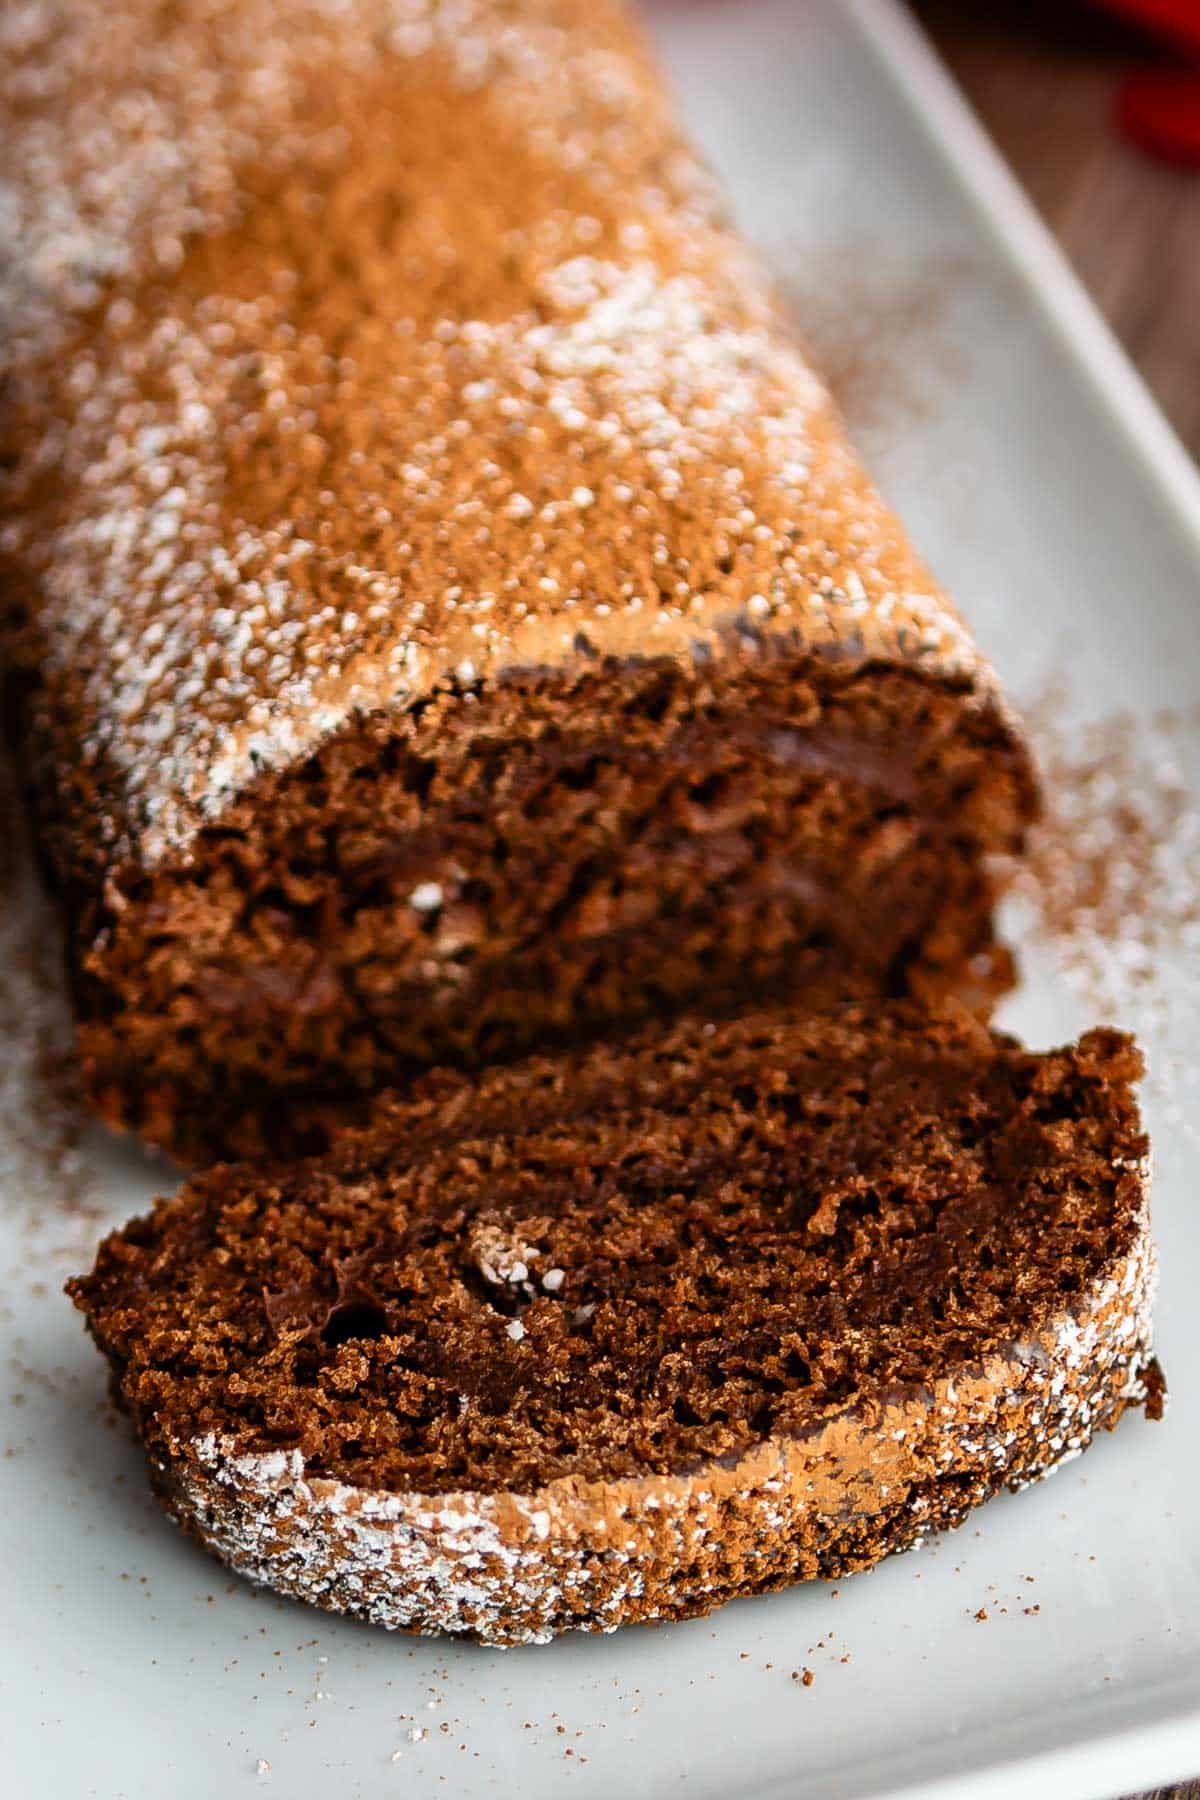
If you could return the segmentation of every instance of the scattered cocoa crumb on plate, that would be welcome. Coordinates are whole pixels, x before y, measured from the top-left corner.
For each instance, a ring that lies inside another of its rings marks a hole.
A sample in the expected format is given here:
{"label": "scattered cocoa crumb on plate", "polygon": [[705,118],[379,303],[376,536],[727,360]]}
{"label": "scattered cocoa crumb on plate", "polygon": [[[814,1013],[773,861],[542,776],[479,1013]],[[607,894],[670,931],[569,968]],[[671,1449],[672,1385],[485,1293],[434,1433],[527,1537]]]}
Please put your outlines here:
{"label": "scattered cocoa crumb on plate", "polygon": [[1147,1055],[1149,1090],[1165,1104],[1171,1124],[1196,1139],[1200,1114],[1200,1072],[1194,1054],[1195,1018],[1194,982],[1187,978],[1200,949],[1200,708],[1137,717],[1122,713],[1082,724],[1070,722],[1063,685],[1056,682],[1024,709],[1044,785],[1045,817],[1032,833],[1025,858],[1009,872],[1007,938],[1049,961],[1050,971],[1091,1019],[1134,1031]]}
{"label": "scattered cocoa crumb on plate", "polygon": [[[858,255],[839,246],[824,256],[815,256],[811,243],[773,247],[771,259],[787,311],[807,353],[834,395],[854,442],[870,458],[878,458],[906,431],[935,417],[945,382],[965,375],[965,353],[950,337],[946,325],[956,292],[973,277],[974,265],[964,256],[943,258],[923,281],[879,267],[875,247]],[[848,279],[847,270],[862,271]]]}
{"label": "scattered cocoa crumb on plate", "polygon": [[29,1243],[29,1264],[47,1253],[77,1261],[92,1246],[102,1214],[83,1143],[90,1121],[77,1081],[73,1052],[73,1029],[65,988],[61,946],[50,903],[37,881],[14,775],[7,760],[0,755],[0,1042],[0,1183],[8,1209],[23,1208],[21,1226]]}

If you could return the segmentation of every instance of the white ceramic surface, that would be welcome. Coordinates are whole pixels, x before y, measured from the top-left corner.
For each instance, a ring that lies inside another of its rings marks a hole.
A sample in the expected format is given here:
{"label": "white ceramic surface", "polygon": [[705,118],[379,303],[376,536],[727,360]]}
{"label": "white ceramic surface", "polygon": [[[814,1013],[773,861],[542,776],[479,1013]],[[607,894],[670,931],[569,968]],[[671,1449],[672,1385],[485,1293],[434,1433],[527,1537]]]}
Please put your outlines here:
{"label": "white ceramic surface", "polygon": [[[15,1800],[204,1800],[255,1790],[305,1800],[400,1794],[750,1797],[909,1794],[1101,1796],[1200,1771],[1200,1345],[1194,1299],[1200,1280],[1197,1139],[1151,1094],[1159,1174],[1156,1215],[1164,1268],[1159,1341],[1174,1397],[1165,1425],[1134,1419],[1038,1491],[994,1502],[960,1533],[851,1581],[733,1605],[710,1620],[506,1653],[396,1638],[322,1616],[239,1585],[179,1538],[150,1501],[127,1428],[103,1423],[103,1371],[58,1287],[86,1262],[97,1224],[62,1219],[14,1173],[0,1202],[0,1330],[13,1377],[0,1394],[0,1794]],[[1070,663],[1070,706],[1085,716],[1200,702],[1200,484],[920,40],[885,0],[674,0],[653,14],[694,131],[728,179],[740,216],[795,294],[799,321],[841,375],[846,406],[888,490],[1018,694]],[[1042,1043],[1088,1021],[1046,957],[1033,955],[1007,1016]],[[113,1222],[141,1206],[168,1178],[129,1149],[90,1139],[85,1152]]]}

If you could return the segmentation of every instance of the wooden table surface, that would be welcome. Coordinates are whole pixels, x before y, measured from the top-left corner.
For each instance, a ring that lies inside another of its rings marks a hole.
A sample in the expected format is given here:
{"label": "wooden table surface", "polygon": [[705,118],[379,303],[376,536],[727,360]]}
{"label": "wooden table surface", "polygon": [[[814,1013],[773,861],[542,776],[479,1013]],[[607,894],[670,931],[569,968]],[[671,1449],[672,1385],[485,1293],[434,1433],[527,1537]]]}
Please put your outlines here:
{"label": "wooden table surface", "polygon": [[[1184,443],[1200,459],[1200,175],[1159,165],[1122,141],[1113,127],[1114,98],[1121,73],[1158,58],[1154,43],[1067,0],[910,0],[914,11],[1090,291]],[[1200,1780],[1148,1796],[1145,1800],[1200,1800]]]}
{"label": "wooden table surface", "polygon": [[1121,73],[1160,59],[1155,42],[1072,0],[912,0],[915,12],[1069,257],[1185,444],[1200,458],[1200,174],[1158,164],[1121,140],[1113,125],[1114,96]]}

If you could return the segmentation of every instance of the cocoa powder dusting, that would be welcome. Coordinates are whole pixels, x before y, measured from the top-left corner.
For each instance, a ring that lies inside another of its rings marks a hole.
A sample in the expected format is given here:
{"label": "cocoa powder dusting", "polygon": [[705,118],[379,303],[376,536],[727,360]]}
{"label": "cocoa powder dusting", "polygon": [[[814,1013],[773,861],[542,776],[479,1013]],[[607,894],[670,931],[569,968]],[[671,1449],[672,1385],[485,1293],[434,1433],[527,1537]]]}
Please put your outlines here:
{"label": "cocoa powder dusting", "polygon": [[88,1118],[78,1087],[72,1047],[73,1034],[61,971],[61,945],[47,901],[36,879],[15,782],[7,760],[0,758],[0,1035],[6,1051],[0,1063],[0,1185],[12,1205],[21,1202],[33,1220],[49,1211],[68,1211],[88,1217],[95,1215],[92,1179],[80,1146]]}
{"label": "cocoa powder dusting", "polygon": [[1147,1051],[1150,1084],[1164,1101],[1174,1122],[1194,1135],[1194,1103],[1200,1083],[1194,1057],[1195,1001],[1188,974],[1200,949],[1200,806],[1196,798],[1200,751],[1200,708],[1143,715],[1120,714],[1084,724],[1068,723],[1062,687],[1056,684],[1025,711],[1045,787],[1045,817],[1032,834],[1027,856],[1013,872],[1010,892],[1019,910],[1010,935],[1049,957],[1055,974],[1093,1017],[1135,1031]]}
{"label": "cocoa powder dusting", "polygon": [[965,374],[965,356],[945,329],[955,293],[972,278],[974,266],[967,257],[944,258],[926,279],[903,278],[890,269],[874,276],[848,273],[855,266],[870,268],[872,257],[853,258],[838,248],[836,255],[815,256],[811,246],[786,246],[773,257],[783,304],[804,346],[832,392],[856,445],[872,458],[879,458],[903,433],[936,417],[940,379]]}

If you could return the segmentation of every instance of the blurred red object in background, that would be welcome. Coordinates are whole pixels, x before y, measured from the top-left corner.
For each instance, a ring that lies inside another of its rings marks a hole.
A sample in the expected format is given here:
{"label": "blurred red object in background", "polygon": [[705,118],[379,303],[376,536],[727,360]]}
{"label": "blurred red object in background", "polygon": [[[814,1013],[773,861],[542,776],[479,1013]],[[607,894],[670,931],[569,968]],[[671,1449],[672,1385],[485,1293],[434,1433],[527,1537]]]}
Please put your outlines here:
{"label": "blurred red object in background", "polygon": [[1118,97],[1118,120],[1126,136],[1150,154],[1183,167],[1200,168],[1200,72],[1178,72],[1170,70],[1153,70],[1132,75],[1123,82]]}
{"label": "blurred red object in background", "polygon": [[1177,45],[1200,55],[1200,0],[1095,0],[1106,10],[1172,41]]}
{"label": "blurred red object in background", "polygon": [[1200,160],[1200,0],[1098,0],[1105,9],[1164,38],[1173,48],[1183,51],[1194,66],[1183,70],[1160,68],[1133,73],[1122,82],[1117,99],[1117,120],[1124,135],[1147,153],[1180,166],[1199,168]]}

